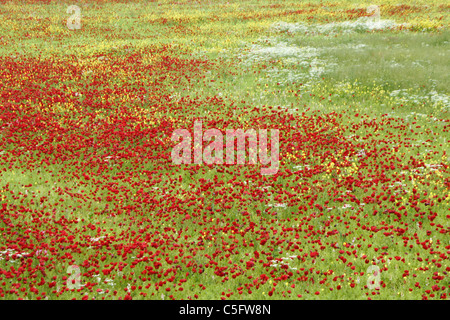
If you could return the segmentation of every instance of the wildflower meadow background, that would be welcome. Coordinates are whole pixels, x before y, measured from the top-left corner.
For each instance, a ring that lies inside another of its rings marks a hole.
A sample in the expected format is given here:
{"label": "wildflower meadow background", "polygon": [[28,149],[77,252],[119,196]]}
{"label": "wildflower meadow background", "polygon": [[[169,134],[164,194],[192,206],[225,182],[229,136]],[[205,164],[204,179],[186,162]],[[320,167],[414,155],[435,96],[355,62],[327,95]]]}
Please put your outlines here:
{"label": "wildflower meadow background", "polygon": [[[107,1],[95,0],[1,1],[0,6],[0,293],[2,299],[402,299],[448,299],[450,294],[449,119],[449,3],[441,0],[319,1],[224,1]],[[192,128],[201,119],[204,129],[256,129],[279,130],[279,170],[274,175],[260,175],[262,164],[172,164],[173,131]]]}

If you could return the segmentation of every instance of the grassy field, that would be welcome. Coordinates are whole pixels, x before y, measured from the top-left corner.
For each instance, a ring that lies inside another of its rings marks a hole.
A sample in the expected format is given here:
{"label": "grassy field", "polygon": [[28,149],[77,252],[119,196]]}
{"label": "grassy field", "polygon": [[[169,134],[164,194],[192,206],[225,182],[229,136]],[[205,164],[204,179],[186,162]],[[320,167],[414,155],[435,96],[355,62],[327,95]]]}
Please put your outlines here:
{"label": "grassy field", "polygon": [[[444,1],[293,1],[2,1],[0,7],[0,298],[4,299],[187,299],[450,299],[449,127],[449,5]],[[279,171],[273,175],[260,175],[262,164],[172,164],[172,133],[179,128],[192,132],[195,120],[202,120],[203,129],[279,129]]]}

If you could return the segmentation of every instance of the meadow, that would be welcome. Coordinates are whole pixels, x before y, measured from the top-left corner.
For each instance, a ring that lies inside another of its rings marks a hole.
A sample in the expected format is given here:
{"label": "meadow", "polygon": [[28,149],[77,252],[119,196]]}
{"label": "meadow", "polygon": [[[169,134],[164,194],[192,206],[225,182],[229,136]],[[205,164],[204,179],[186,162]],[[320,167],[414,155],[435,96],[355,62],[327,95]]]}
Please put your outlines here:
{"label": "meadow", "polygon": [[[403,300],[450,299],[450,256],[449,93],[449,3],[440,0],[392,1],[250,1],[185,1],[75,1],[1,1],[0,11],[0,298],[37,300],[224,299],[236,300],[273,299]],[[174,130],[190,130],[199,119],[205,129],[279,129],[279,171],[272,175],[260,175],[262,164],[173,164],[171,157]]]}

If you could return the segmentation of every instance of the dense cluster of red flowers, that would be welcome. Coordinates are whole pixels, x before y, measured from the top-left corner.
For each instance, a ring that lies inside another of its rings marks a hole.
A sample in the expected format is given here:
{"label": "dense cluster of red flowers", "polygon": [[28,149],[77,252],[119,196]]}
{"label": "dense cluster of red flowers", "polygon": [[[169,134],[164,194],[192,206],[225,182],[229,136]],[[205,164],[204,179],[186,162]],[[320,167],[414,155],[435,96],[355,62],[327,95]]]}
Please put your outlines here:
{"label": "dense cluster of red flowers", "polygon": [[[191,278],[205,273],[222,283],[241,278],[239,287],[218,292],[213,298],[233,298],[244,293],[250,294],[269,284],[268,296],[300,297],[306,293],[294,291],[307,283],[311,294],[339,290],[349,282],[352,289],[370,264],[381,261],[381,274],[395,264],[400,273],[399,283],[420,276],[407,290],[419,292],[423,298],[447,298],[450,247],[448,241],[449,226],[442,223],[450,218],[446,208],[449,186],[447,153],[432,149],[404,158],[402,150],[426,147],[431,136],[449,131],[449,120],[438,122],[433,132],[387,114],[375,119],[363,114],[306,112],[291,113],[272,107],[257,107],[247,101],[233,101],[220,95],[190,94],[192,88],[209,88],[208,71],[232,77],[234,70],[220,63],[194,57],[168,44],[126,54],[114,53],[85,57],[68,56],[55,58],[0,57],[0,93],[0,297],[42,299],[47,296],[64,297],[78,290],[69,289],[67,267],[75,264],[81,268],[83,287],[78,298],[107,297],[133,298],[140,295],[148,298],[158,292],[173,298],[198,298],[207,287],[201,277],[196,288],[184,286]],[[203,119],[203,129],[273,128],[280,130],[280,169],[274,176],[260,176],[260,165],[173,165],[171,159],[171,134],[176,129],[191,129],[196,119]],[[386,244],[378,246],[371,244],[374,238],[385,239]],[[431,162],[437,169],[421,174]],[[378,293],[363,286],[367,297]],[[387,278],[382,276],[381,287],[386,287]],[[431,275],[426,280],[421,274],[426,271]]]}

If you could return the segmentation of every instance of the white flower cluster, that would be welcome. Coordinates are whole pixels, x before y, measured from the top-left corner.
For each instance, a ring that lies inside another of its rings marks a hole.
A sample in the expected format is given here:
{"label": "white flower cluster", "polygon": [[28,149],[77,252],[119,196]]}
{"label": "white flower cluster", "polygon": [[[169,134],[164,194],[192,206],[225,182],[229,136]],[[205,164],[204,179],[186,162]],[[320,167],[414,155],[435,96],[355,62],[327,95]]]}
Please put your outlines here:
{"label": "white flower cluster", "polygon": [[[29,254],[27,252],[19,253],[12,249],[7,249],[3,251],[0,251],[0,260],[2,260],[4,259],[3,256],[7,256],[10,257],[14,255],[16,255],[17,259]],[[16,261],[14,260],[10,260],[10,262],[14,263]]]}
{"label": "white flower cluster", "polygon": [[[265,63],[268,61],[280,61],[284,64],[282,68],[274,67],[264,71],[269,75],[271,80],[282,84],[296,82],[304,83],[313,79],[317,79],[328,69],[332,68],[336,64],[327,62],[319,58],[319,56],[323,50],[307,46],[301,47],[289,44],[285,42],[278,42],[270,46],[252,45],[247,53],[237,55],[245,66],[249,66],[258,63]],[[265,77],[261,77],[259,81],[266,81]],[[292,66],[293,68],[285,67]]]}
{"label": "white flower cluster", "polygon": [[309,25],[301,22],[297,23],[278,22],[272,25],[272,30],[276,32],[302,33],[323,34],[332,34],[341,32],[346,33],[351,33],[359,31],[362,32],[367,31],[384,30],[398,28],[402,26],[402,24],[398,24],[394,21],[390,20],[374,20],[367,17],[362,17],[357,20],[353,21],[334,22],[326,24],[313,24]]}
{"label": "white flower cluster", "polygon": [[390,96],[397,98],[401,101],[404,102],[422,103],[426,101],[431,101],[434,107],[439,105],[444,108],[449,109],[450,103],[449,96],[445,94],[438,94],[435,90],[431,91],[426,95],[422,95],[410,94],[407,89],[398,89],[400,90],[395,90],[390,93]]}
{"label": "white flower cluster", "polygon": [[309,63],[313,58],[318,56],[319,52],[318,48],[310,47],[304,47],[292,46],[285,42],[279,42],[272,46],[268,47],[264,47],[259,45],[253,45],[250,48],[250,52],[245,56],[245,60],[253,62],[281,58],[286,58],[290,57],[292,59],[286,60],[287,63],[292,62],[290,63],[302,61]]}
{"label": "white flower cluster", "polygon": [[[296,254],[291,256],[284,257],[280,258],[277,258],[273,260],[270,261],[274,262],[270,265],[273,267],[277,267],[283,265],[283,264],[288,265],[289,269],[293,270],[297,270],[297,268],[292,268],[294,267],[289,266],[288,261],[285,260],[291,260],[291,261],[297,258]],[[278,261],[281,264],[277,264]],[[284,260],[286,261],[283,261]]]}

